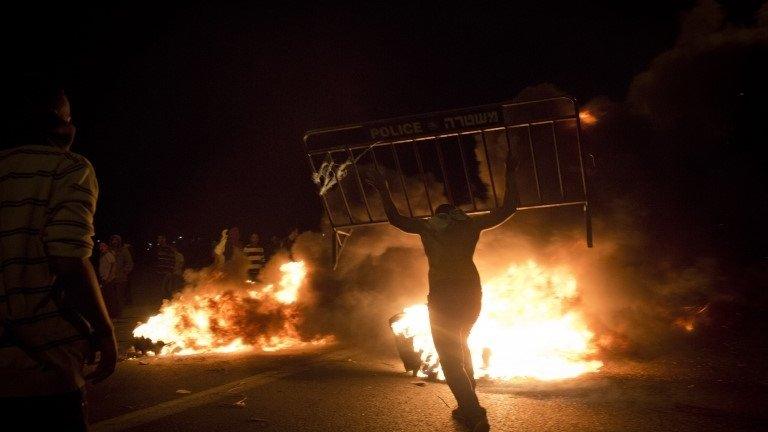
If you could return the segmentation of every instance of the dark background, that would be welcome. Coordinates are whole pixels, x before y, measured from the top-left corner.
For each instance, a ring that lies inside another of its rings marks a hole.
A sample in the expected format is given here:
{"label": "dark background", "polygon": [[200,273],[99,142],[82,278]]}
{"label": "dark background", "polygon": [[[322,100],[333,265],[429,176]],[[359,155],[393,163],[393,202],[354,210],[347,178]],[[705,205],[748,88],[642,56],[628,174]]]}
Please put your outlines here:
{"label": "dark background", "polygon": [[[696,1],[622,2],[471,2],[458,6],[441,3],[358,5],[280,3],[266,7],[255,2],[229,3],[200,1],[192,3],[128,3],[116,6],[31,5],[4,12],[3,30],[5,70],[48,74],[65,84],[71,99],[78,131],[74,150],[87,156],[95,165],[101,186],[96,236],[120,233],[139,246],[161,232],[209,241],[224,227],[238,225],[244,231],[258,230],[265,237],[318,227],[322,212],[301,147],[302,132],[313,128],[509,100],[531,84],[550,83],[585,102],[600,96],[619,102],[626,97],[630,83],[656,56],[673,46],[680,30],[680,16]],[[602,161],[616,164],[612,174],[596,173],[595,196],[596,203],[643,189],[637,200],[664,194],[664,198],[648,204],[667,209],[666,201],[678,204],[648,228],[650,235],[665,238],[690,229],[677,244],[706,235],[707,241],[694,242],[709,250],[721,248],[725,255],[764,263],[766,231],[758,217],[766,215],[760,165],[749,147],[760,126],[741,120],[755,114],[765,88],[758,71],[744,67],[744,83],[735,83],[734,95],[753,85],[749,101],[731,105],[709,100],[728,118],[728,137],[715,139],[704,154],[686,133],[661,143],[648,127],[623,118],[614,129],[588,138],[588,144]],[[760,1],[722,1],[730,25],[753,25]],[[711,170],[736,141],[743,154],[739,163]],[[638,175],[650,182],[635,184]],[[684,124],[689,132],[700,125]],[[640,145],[638,135],[649,139]]]}

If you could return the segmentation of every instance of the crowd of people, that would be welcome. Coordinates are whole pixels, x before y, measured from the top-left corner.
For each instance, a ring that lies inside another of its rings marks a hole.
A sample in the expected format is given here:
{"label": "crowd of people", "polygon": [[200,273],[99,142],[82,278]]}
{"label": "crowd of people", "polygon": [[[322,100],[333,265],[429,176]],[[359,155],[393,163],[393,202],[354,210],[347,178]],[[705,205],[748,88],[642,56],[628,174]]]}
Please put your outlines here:
{"label": "crowd of people", "polygon": [[[131,277],[135,265],[133,247],[129,244],[124,244],[121,235],[114,234],[106,241],[97,241],[98,257],[98,276],[101,289],[107,309],[111,318],[118,321],[122,318],[124,307],[133,303],[133,295]],[[219,266],[236,258],[247,265],[247,280],[251,282],[259,282],[259,275],[266,263],[268,257],[281,249],[289,252],[299,230],[294,230],[285,238],[272,237],[267,247],[261,245],[259,233],[252,232],[245,244],[241,241],[239,227],[233,227],[223,231],[221,239],[213,247],[212,257],[215,265]],[[180,250],[175,241],[169,243],[167,235],[161,234],[156,237],[156,242],[149,244],[146,267],[153,276],[151,280],[161,293],[163,298],[169,299],[184,286],[183,274],[187,263],[184,255]]]}
{"label": "crowd of people", "polygon": [[221,239],[213,249],[214,261],[216,265],[221,266],[228,261],[241,260],[245,262],[247,266],[247,273],[248,281],[253,282],[258,281],[259,274],[266,262],[267,255],[264,248],[260,243],[260,238],[258,234],[254,232],[250,234],[248,242],[244,246],[240,238],[240,231],[238,227],[234,227],[222,231]]}

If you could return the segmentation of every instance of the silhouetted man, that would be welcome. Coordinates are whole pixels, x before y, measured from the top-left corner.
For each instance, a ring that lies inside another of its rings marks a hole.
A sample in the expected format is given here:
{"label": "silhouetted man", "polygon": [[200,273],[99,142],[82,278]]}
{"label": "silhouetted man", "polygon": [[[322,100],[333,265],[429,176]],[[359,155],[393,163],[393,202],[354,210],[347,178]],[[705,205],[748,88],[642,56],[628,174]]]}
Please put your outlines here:
{"label": "silhouetted man", "polygon": [[154,267],[159,279],[162,293],[165,298],[171,298],[175,287],[174,280],[174,270],[176,266],[176,259],[174,251],[168,243],[165,235],[158,235],[154,253]]}
{"label": "silhouetted man", "polygon": [[123,300],[117,285],[116,286],[115,281],[117,270],[117,265],[114,251],[108,245],[102,241],[99,245],[99,260],[98,273],[101,284],[102,295],[105,301],[106,306],[110,316],[113,320],[122,317]]}
{"label": "silhouetted man", "polygon": [[[68,100],[60,89],[35,83],[13,83],[6,95],[13,118],[3,130],[10,147],[0,151],[0,311],[0,416],[3,430],[56,430],[83,431],[88,429],[84,398],[85,379],[104,380],[114,371],[116,363],[116,345],[112,324],[107,313],[93,266],[89,260],[93,247],[93,220],[99,188],[93,168],[88,159],[69,151],[75,133]],[[100,360],[94,372],[84,377],[84,364],[100,351]]]}
{"label": "silhouetted man", "polygon": [[130,282],[129,278],[134,266],[132,254],[129,245],[124,244],[120,235],[115,234],[110,236],[110,241],[109,245],[114,255],[116,263],[115,277],[113,282],[120,297],[123,304],[132,304],[132,297],[130,287]]}
{"label": "silhouetted man", "polygon": [[517,191],[514,176],[517,162],[510,151],[507,160],[506,191],[502,206],[494,209],[488,214],[470,217],[454,205],[442,204],[437,208],[435,216],[427,220],[411,218],[400,214],[391,198],[386,180],[379,171],[373,171],[366,177],[366,182],[376,188],[380,195],[387,217],[392,225],[407,233],[420,235],[429,264],[429,289],[428,302],[433,340],[447,383],[458,403],[458,408],[453,411],[453,417],[462,422],[473,432],[483,432],[489,430],[486,412],[480,405],[475,392],[474,372],[467,342],[468,336],[479,315],[481,304],[481,286],[479,274],[473,261],[474,252],[481,231],[496,227],[512,216],[517,206]]}
{"label": "silhouetted man", "polygon": [[224,258],[226,262],[231,261],[236,258],[239,259],[242,255],[242,244],[241,244],[239,228],[237,227],[233,227],[228,230],[227,236],[228,235],[224,251]]}

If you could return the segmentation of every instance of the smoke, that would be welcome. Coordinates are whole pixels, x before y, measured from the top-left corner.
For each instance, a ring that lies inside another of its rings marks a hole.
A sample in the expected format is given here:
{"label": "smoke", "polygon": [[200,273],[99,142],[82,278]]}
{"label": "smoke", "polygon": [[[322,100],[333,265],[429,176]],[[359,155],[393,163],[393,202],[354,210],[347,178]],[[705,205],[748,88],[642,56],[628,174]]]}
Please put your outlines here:
{"label": "smoke", "polygon": [[[597,241],[595,250],[585,254],[573,249],[563,259],[578,268],[584,310],[589,314],[605,348],[627,354],[650,356],[681,345],[681,339],[721,344],[724,339],[737,343],[752,336],[744,329],[764,327],[761,320],[753,318],[767,300],[760,287],[765,285],[766,227],[765,162],[752,153],[760,130],[757,114],[768,92],[764,83],[768,68],[764,60],[768,57],[768,29],[764,5],[751,25],[729,24],[721,7],[713,1],[703,1],[682,16],[680,33],[673,46],[653,59],[646,69],[631,80],[625,101],[612,101],[602,96],[585,103],[585,108],[598,119],[595,125],[585,127],[586,146],[595,153],[597,163],[591,174]],[[547,248],[555,254],[568,253],[568,245],[554,244]],[[691,335],[679,324],[690,323]]]}
{"label": "smoke", "polygon": [[391,341],[387,320],[408,305],[425,301],[427,290],[427,264],[418,237],[406,235],[388,225],[357,228],[347,242],[336,270],[331,269],[330,234],[306,232],[298,237],[292,251],[296,257],[310,262],[309,285],[314,293],[314,302],[302,312],[305,324],[301,330],[308,334],[331,333],[345,340],[367,345],[385,344],[389,349]]}
{"label": "smoke", "polygon": [[708,137],[702,141],[684,142],[680,145],[717,144],[723,140],[731,130],[734,111],[743,98],[753,96],[749,77],[763,68],[768,40],[768,26],[764,21],[748,27],[729,24],[721,7],[712,0],[705,0],[683,16],[680,33],[673,47],[652,60],[648,68],[633,79],[628,91],[627,102],[630,109],[649,120],[656,129],[672,133],[679,132],[698,138]]}

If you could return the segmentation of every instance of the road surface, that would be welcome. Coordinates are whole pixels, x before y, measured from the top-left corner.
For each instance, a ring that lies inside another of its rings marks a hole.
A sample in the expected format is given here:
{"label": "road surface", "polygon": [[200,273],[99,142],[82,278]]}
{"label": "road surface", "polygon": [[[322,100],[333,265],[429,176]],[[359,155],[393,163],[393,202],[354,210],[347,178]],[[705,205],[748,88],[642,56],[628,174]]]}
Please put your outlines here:
{"label": "road surface", "polygon": [[[296,349],[274,353],[225,354],[127,360],[120,363],[115,376],[90,390],[91,417],[96,431],[458,431],[464,430],[449,418],[454,402],[446,385],[418,380],[402,372],[402,366],[394,352],[370,352],[353,347],[329,346]],[[711,377],[707,365],[696,367],[684,362],[664,362],[607,364],[602,372],[570,380],[549,383],[526,380],[507,382],[480,382],[478,390],[481,403],[488,408],[492,430],[501,431],[750,431],[767,430],[765,385],[730,377]]]}
{"label": "road surface", "polygon": [[[352,346],[314,346],[271,353],[248,353],[144,358],[121,361],[113,377],[89,390],[89,406],[94,431],[232,431],[371,431],[463,431],[449,416],[455,403],[446,384],[417,380],[404,372],[393,343],[376,351]],[[768,378],[763,355],[756,349],[750,358],[719,346],[713,353],[700,350],[640,362],[608,360],[600,372],[565,381],[548,382],[517,380],[510,382],[479,382],[478,391],[481,403],[487,407],[493,431],[581,432],[602,431],[768,431]],[[160,299],[155,292],[138,292],[145,305],[128,307],[125,319],[116,326],[122,349],[127,348],[134,323],[156,312]]]}

